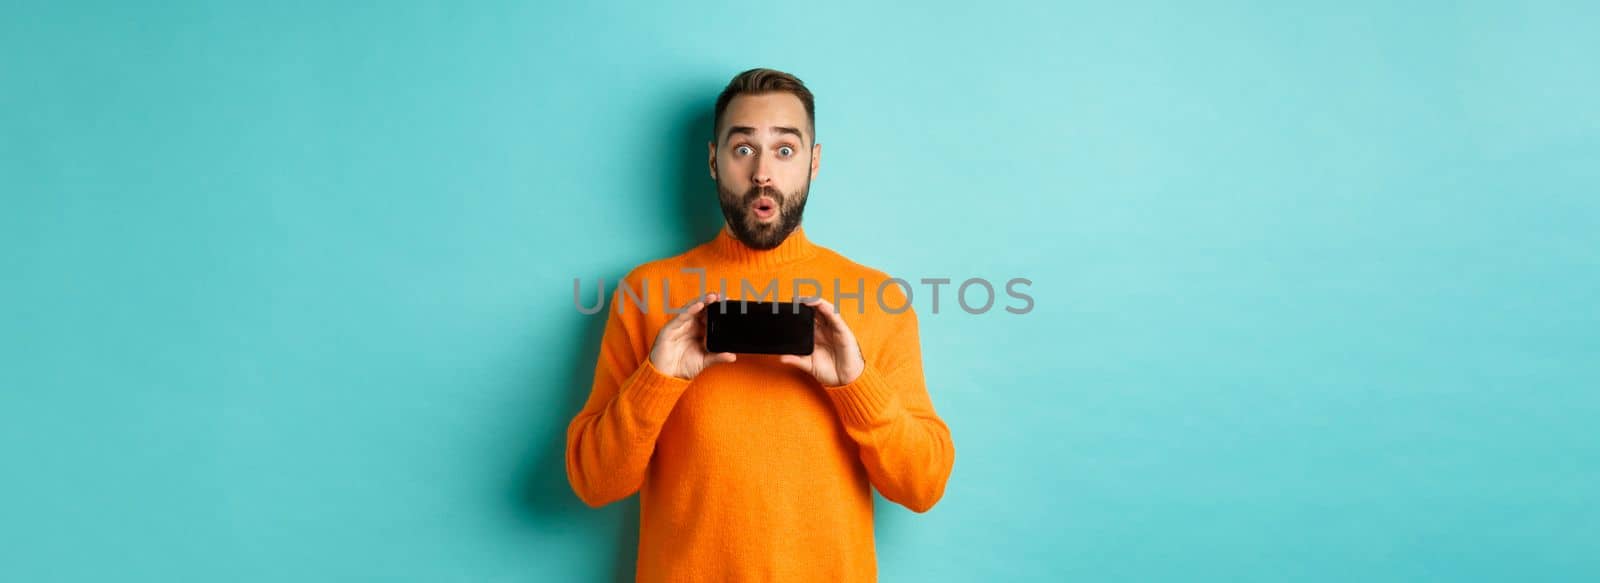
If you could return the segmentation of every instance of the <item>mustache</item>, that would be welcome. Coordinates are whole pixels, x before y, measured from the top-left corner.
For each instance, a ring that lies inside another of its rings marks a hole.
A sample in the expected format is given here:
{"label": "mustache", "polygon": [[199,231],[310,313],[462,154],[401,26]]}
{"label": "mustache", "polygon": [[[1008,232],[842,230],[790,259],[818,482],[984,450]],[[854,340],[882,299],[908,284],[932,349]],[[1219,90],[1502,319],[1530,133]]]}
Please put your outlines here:
{"label": "mustache", "polygon": [[751,187],[742,198],[740,206],[747,207],[752,203],[763,195],[768,196],[773,199],[779,208],[783,208],[786,197],[782,192],[774,188],[768,187]]}

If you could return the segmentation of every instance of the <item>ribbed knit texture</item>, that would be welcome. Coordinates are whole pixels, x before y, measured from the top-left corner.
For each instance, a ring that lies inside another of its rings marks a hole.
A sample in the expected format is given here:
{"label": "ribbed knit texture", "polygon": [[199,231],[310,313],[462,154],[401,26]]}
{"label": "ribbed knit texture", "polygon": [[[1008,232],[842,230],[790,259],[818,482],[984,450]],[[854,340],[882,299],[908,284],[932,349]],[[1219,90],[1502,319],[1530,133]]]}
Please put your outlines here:
{"label": "ribbed knit texture", "polygon": [[[566,465],[570,483],[583,502],[596,507],[641,492],[637,581],[853,582],[877,580],[871,488],[914,511],[925,512],[941,498],[955,458],[949,429],[935,412],[925,386],[915,310],[892,314],[879,307],[878,287],[888,276],[811,242],[801,227],[774,250],[755,250],[740,243],[725,227],[714,239],[683,254],[640,265],[623,280],[649,307],[643,310],[619,290],[613,293],[590,397],[568,428]],[[796,279],[810,279],[799,288],[799,296],[820,295],[833,301],[837,292],[861,295],[835,302],[861,346],[866,370],[850,384],[825,388],[810,375],[771,356],[740,354],[737,362],[709,367],[692,381],[666,376],[647,361],[656,333],[672,316],[664,306],[681,307],[702,291],[702,276],[685,268],[704,268],[704,290],[717,292],[723,279],[728,299],[794,299]],[[884,288],[883,303],[895,311],[906,304],[902,289],[892,284]]]}

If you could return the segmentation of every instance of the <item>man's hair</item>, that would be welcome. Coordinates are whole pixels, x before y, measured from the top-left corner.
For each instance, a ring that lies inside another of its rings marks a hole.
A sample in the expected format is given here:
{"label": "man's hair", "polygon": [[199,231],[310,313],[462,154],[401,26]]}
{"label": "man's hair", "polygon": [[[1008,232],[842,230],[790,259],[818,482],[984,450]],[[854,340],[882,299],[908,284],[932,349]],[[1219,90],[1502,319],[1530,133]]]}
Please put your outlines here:
{"label": "man's hair", "polygon": [[815,141],[814,96],[800,79],[788,73],[768,68],[754,68],[740,73],[733,78],[718,97],[714,111],[714,130],[713,141],[720,143],[722,128],[722,116],[732,99],[740,95],[756,95],[777,92],[789,93],[797,97],[803,105],[808,119],[807,134],[813,144]]}

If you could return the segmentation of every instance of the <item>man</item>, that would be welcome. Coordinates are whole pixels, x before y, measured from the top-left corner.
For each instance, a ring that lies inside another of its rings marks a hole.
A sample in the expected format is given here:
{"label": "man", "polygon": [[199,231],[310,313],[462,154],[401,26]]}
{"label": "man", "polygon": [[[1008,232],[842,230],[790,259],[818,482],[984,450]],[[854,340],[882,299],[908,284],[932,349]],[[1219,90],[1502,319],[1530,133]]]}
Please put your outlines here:
{"label": "man", "polygon": [[[568,427],[566,464],[570,483],[583,502],[595,508],[640,491],[639,581],[750,581],[847,582],[877,580],[871,488],[915,512],[927,512],[942,496],[955,457],[949,430],[935,412],[924,383],[916,315],[900,285],[882,285],[889,277],[809,241],[800,225],[811,182],[818,172],[821,148],[815,141],[813,96],[797,77],[770,69],[752,69],[735,76],[717,100],[709,160],[726,223],[714,239],[674,257],[649,262],[630,271],[613,295],[590,398]],[[706,353],[703,311],[720,297],[754,300],[803,301],[816,309],[815,350],[810,356]],[[800,296],[800,287],[820,288],[831,282],[835,300]],[[666,309],[671,298],[698,298],[679,314]],[[665,291],[658,303],[649,300],[649,290]]]}

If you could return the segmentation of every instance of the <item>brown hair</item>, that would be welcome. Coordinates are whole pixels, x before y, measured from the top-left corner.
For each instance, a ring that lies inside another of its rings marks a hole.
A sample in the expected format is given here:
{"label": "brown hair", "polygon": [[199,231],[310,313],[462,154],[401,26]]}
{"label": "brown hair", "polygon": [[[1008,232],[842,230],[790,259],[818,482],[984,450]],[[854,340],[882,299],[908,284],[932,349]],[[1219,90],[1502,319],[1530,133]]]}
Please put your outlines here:
{"label": "brown hair", "polygon": [[768,68],[754,68],[738,74],[729,82],[716,101],[714,112],[714,142],[721,140],[722,117],[728,105],[734,97],[745,94],[755,95],[776,92],[785,92],[796,96],[804,106],[808,120],[808,131],[811,142],[815,143],[814,99],[813,95],[800,79],[788,73]]}

